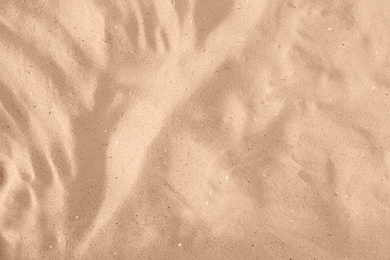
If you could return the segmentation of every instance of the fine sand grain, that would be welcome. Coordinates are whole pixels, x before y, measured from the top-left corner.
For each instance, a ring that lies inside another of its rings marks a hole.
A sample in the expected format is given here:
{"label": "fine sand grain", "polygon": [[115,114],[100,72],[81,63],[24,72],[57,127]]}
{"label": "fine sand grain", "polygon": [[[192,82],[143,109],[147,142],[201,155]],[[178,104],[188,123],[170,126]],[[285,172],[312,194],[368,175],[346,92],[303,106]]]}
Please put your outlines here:
{"label": "fine sand grain", "polygon": [[390,259],[390,2],[385,0],[102,0],[0,0],[0,259],[92,259],[284,259],[289,260]]}

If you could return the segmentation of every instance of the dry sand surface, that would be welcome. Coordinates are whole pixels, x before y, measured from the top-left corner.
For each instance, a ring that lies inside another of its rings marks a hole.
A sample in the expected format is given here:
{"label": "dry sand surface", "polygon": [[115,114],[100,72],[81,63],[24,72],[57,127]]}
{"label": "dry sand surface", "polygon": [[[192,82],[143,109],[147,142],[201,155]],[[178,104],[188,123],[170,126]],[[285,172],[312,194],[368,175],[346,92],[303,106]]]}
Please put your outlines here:
{"label": "dry sand surface", "polygon": [[299,260],[320,259],[390,259],[390,2],[385,0],[57,0],[0,0],[0,259],[273,259]]}

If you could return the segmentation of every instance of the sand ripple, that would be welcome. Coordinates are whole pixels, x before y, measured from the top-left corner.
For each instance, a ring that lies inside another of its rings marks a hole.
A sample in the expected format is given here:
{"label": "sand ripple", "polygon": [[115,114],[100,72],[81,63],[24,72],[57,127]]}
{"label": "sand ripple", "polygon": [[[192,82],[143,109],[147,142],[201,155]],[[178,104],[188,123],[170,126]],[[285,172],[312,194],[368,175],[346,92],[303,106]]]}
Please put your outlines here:
{"label": "sand ripple", "polygon": [[389,52],[390,40],[388,36],[390,4],[386,1],[304,1],[207,0],[13,1],[5,0],[0,3],[0,153],[0,259],[388,259],[390,252],[390,181]]}

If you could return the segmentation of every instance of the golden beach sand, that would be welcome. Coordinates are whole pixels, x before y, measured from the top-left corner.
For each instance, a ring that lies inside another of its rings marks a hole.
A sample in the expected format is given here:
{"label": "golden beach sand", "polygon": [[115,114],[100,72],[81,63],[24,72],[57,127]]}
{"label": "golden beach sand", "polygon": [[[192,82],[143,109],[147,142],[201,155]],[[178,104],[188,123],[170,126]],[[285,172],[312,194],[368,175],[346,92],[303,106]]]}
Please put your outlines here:
{"label": "golden beach sand", "polygon": [[0,259],[92,259],[261,259],[289,260],[390,259],[390,2],[385,0],[372,1],[344,0],[62,0],[1,0],[0,5]]}

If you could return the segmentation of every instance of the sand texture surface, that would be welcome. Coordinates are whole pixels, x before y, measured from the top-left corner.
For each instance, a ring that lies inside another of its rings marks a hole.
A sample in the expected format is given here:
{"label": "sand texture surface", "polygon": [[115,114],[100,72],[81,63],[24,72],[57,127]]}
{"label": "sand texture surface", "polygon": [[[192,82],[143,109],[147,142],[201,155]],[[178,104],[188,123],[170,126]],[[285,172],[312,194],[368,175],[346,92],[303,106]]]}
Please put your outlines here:
{"label": "sand texture surface", "polygon": [[385,0],[57,0],[0,0],[0,259],[88,259],[273,259],[277,260],[390,259],[390,2]]}

